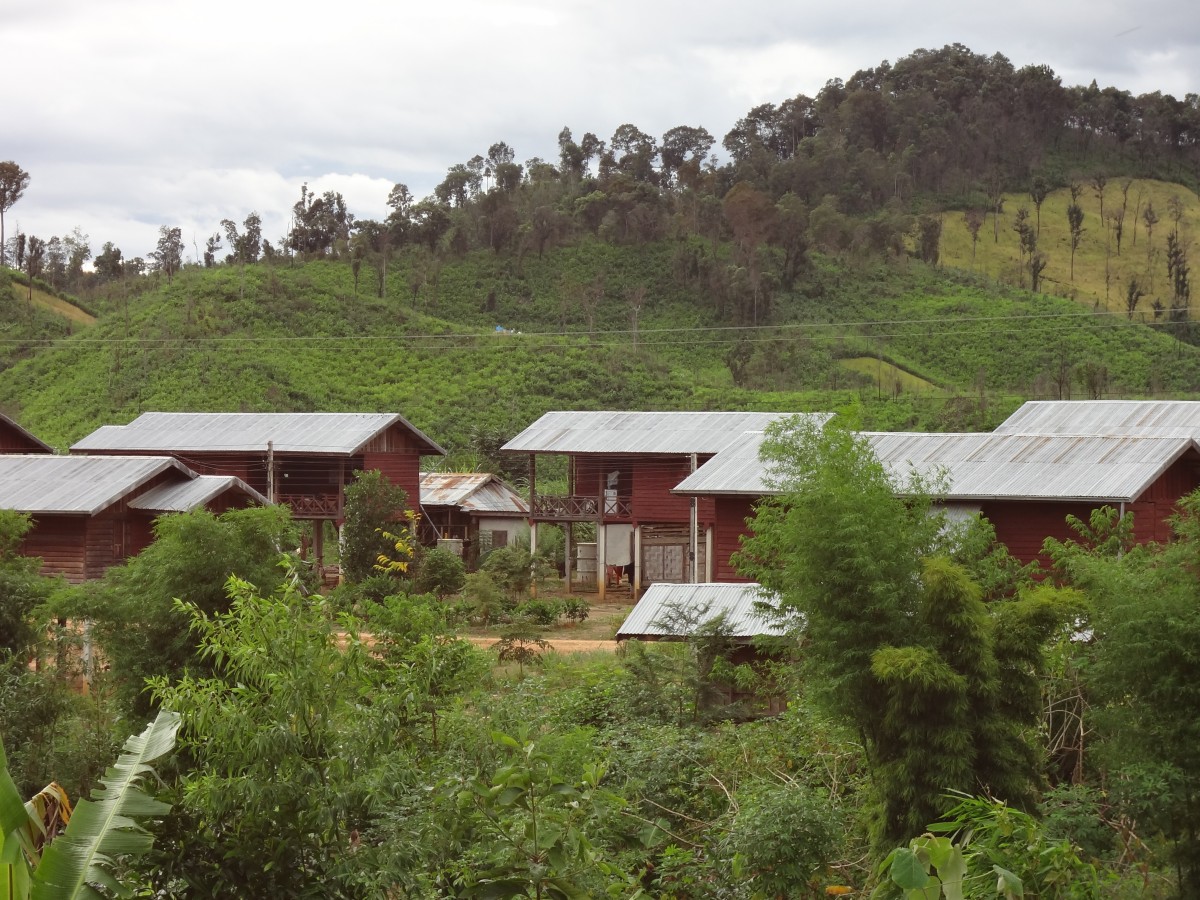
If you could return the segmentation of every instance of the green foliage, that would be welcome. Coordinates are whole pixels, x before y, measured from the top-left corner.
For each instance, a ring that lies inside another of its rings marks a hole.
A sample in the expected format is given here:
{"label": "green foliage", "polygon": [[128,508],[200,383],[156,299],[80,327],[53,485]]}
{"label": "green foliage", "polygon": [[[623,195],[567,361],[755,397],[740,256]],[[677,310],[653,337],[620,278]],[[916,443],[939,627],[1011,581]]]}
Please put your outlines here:
{"label": "green foliage", "polygon": [[929,832],[894,850],[880,865],[877,873],[909,899],[1003,898],[1009,900],[1024,897],[1093,898],[1099,895],[1099,882],[1095,868],[1082,860],[1070,842],[1049,838],[1033,817],[992,799],[965,797],[940,821],[929,826]]}
{"label": "green foliage", "polygon": [[737,862],[762,896],[816,894],[819,876],[833,857],[839,845],[840,816],[827,795],[793,779],[746,785],[739,791],[738,808],[733,820],[728,842]]}
{"label": "green foliage", "polygon": [[525,664],[539,664],[542,660],[542,654],[550,648],[549,642],[542,638],[539,629],[535,627],[530,619],[519,617],[501,631],[499,639],[493,647],[501,663],[514,662],[518,664],[519,672],[523,677]]}
{"label": "green foliage", "polygon": [[458,555],[437,548],[426,550],[419,562],[414,580],[414,589],[421,593],[431,593],[441,598],[457,593],[462,590],[465,583],[465,567],[462,560]]}
{"label": "green foliage", "polygon": [[528,592],[533,576],[533,561],[527,549],[516,547],[506,547],[490,552],[480,567],[480,571],[488,575],[496,586],[503,590],[511,598],[516,598]]}
{"label": "green foliage", "polygon": [[154,680],[155,699],[183,715],[182,745],[193,765],[179,775],[180,803],[153,874],[160,889],[175,895],[226,896],[252,884],[265,894],[296,897],[344,896],[342,876],[356,838],[372,821],[374,783],[371,777],[376,761],[416,738],[428,717],[433,685],[449,692],[449,683],[467,670],[462,656],[448,662],[434,635],[405,631],[398,625],[415,601],[403,600],[376,615],[385,646],[384,661],[377,661],[358,637],[363,625],[346,615],[334,621],[324,600],[301,597],[289,583],[265,599],[243,580],[229,579],[230,611],[209,615],[194,607],[185,607],[213,675]]}
{"label": "green foliage", "polygon": [[540,600],[534,599],[518,605],[514,611],[515,615],[526,618],[534,624],[543,627],[551,627],[557,623],[564,613],[563,605],[559,601],[553,600]]}
{"label": "green foliage", "polygon": [[1125,814],[1138,817],[1144,832],[1158,833],[1170,842],[1182,895],[1189,896],[1200,890],[1200,739],[1200,694],[1193,655],[1189,650],[1200,638],[1200,613],[1195,602],[1200,541],[1200,494],[1192,493],[1179,502],[1180,513],[1173,522],[1176,540],[1160,547],[1138,547],[1125,552],[1122,537],[1129,526],[1108,515],[1095,518],[1088,527],[1078,522],[1082,540],[1048,544],[1058,577],[1085,592],[1094,641],[1081,663],[1097,735],[1092,739],[1093,757],[1116,788],[1112,794]]}
{"label": "green foliage", "polygon": [[494,739],[505,751],[503,762],[489,777],[447,787],[456,790],[458,812],[462,820],[458,827],[474,831],[471,852],[462,861],[454,879],[461,896],[483,898],[543,897],[558,900],[582,900],[589,897],[625,895],[632,887],[632,877],[609,864],[588,835],[591,828],[621,804],[618,797],[600,788],[605,767],[595,763],[587,765],[579,779],[566,780],[558,771],[558,760],[535,741],[521,742],[508,734],[494,733]]}
{"label": "green foliage", "polygon": [[[1067,613],[1055,604],[1010,607],[1011,600],[984,605],[979,588],[962,568],[938,555],[940,517],[931,515],[929,496],[922,484],[896,485],[862,438],[833,426],[825,428],[802,419],[775,429],[764,446],[763,456],[774,464],[782,495],[761,505],[754,535],[744,542],[740,563],[803,619],[804,658],[818,696],[862,735],[879,794],[876,835],[882,846],[919,830],[943,811],[946,789],[968,791],[982,785],[1017,806],[1032,805],[1039,760],[1025,735],[1042,710],[1036,687],[1007,693],[1000,674],[1016,674],[1025,689],[1039,670],[1041,648],[1053,627]],[[1002,625],[1023,624],[999,640]]]}
{"label": "green foliage", "polygon": [[154,773],[149,764],[168,753],[174,746],[180,717],[164,710],[141,734],[129,738],[115,764],[105,772],[91,798],[77,801],[65,829],[58,834],[47,834],[44,826],[23,803],[9,775],[4,747],[0,743],[0,885],[13,900],[101,900],[105,895],[98,888],[124,896],[130,890],[117,879],[116,863],[148,853],[154,837],[138,824],[138,818],[163,816],[171,806],[153,798],[143,790],[143,781]]}
{"label": "green foliage", "polygon": [[205,613],[221,612],[228,607],[227,580],[233,574],[268,592],[275,589],[288,574],[279,564],[279,548],[296,546],[296,532],[285,507],[233,509],[217,517],[204,510],[163,516],[155,521],[155,541],[139,555],[107,571],[103,578],[62,595],[55,603],[58,614],[95,621],[94,635],[100,642],[124,702],[136,710],[148,711],[150,702],[144,688],[146,677],[179,674],[190,668],[206,669],[197,653],[188,617],[174,603],[179,598]]}
{"label": "green foliage", "polygon": [[35,608],[47,599],[56,581],[39,576],[40,560],[20,555],[21,541],[32,525],[30,516],[9,510],[0,510],[0,665],[10,657],[20,661],[26,661],[39,637],[39,625],[34,616]]}
{"label": "green foliage", "polygon": [[407,493],[401,488],[394,485],[379,471],[359,471],[354,473],[354,480],[345,489],[345,519],[341,529],[343,548],[341,555],[342,574],[349,583],[359,583],[378,571],[376,567],[380,557],[392,558],[396,552],[395,541],[389,540],[384,531],[404,521],[408,500]]}
{"label": "green foliage", "polygon": [[590,614],[590,605],[585,599],[572,597],[568,597],[563,600],[561,604],[563,616],[575,624],[580,624],[588,619]]}
{"label": "green foliage", "polygon": [[471,619],[482,625],[489,625],[503,617],[514,605],[500,590],[487,572],[477,572],[466,576],[463,596],[469,607]]}

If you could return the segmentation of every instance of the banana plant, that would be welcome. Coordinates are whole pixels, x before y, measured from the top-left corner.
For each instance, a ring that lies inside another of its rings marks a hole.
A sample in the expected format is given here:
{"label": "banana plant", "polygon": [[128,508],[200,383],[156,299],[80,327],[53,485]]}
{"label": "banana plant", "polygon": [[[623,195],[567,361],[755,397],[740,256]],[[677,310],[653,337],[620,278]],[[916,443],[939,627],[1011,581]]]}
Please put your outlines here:
{"label": "banana plant", "polygon": [[[177,713],[163,710],[141,734],[128,738],[116,763],[107,770],[91,799],[79,801],[72,812],[63,790],[52,783],[27,804],[23,802],[8,771],[6,755],[0,743],[0,900],[104,900],[98,886],[116,895],[129,894],[112,873],[115,858],[145,854],[154,837],[137,823],[137,817],[163,816],[171,807],[151,797],[142,788],[143,779],[153,773],[150,763],[172,750],[181,719]],[[55,820],[66,823],[60,833],[54,825]]]}

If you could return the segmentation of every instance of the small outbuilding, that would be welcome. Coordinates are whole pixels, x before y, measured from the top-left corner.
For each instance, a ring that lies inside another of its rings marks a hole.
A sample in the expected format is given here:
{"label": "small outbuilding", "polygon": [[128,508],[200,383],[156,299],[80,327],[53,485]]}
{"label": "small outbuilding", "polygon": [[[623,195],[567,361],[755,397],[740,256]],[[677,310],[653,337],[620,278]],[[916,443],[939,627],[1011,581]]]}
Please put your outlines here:
{"label": "small outbuilding", "polygon": [[[664,584],[650,585],[618,630],[616,640],[685,641],[704,635],[718,638],[727,646],[723,654],[732,665],[762,666],[778,654],[759,646],[760,639],[785,637],[801,623],[798,616],[779,613],[777,601],[756,583],[732,583]],[[751,695],[729,688],[724,699],[729,703],[753,699]],[[785,707],[784,697],[768,697],[767,712],[776,713]]]}
{"label": "small outbuilding", "polygon": [[423,472],[421,476],[421,517],[418,528],[419,541],[425,546],[439,546],[460,554],[469,568],[473,568],[482,553],[508,546],[520,533],[528,531],[527,519],[529,506],[515,489],[494,474],[476,473]]}

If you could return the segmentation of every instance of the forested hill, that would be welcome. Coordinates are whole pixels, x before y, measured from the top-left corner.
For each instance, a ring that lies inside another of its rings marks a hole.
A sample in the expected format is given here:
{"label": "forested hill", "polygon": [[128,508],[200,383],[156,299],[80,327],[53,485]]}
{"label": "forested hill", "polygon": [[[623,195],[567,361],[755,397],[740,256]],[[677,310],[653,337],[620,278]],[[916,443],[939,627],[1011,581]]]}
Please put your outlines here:
{"label": "forested hill", "polygon": [[[985,428],[1025,396],[1176,394],[1200,390],[1188,260],[1200,218],[1200,99],[1065,85],[1045,66],[1023,67],[955,45],[829,81],[816,97],[799,96],[751,109],[720,141],[726,160],[711,155],[719,141],[702,126],[679,126],[656,138],[627,123],[606,140],[562,129],[557,160],[518,159],[504,140],[453,166],[431,196],[417,200],[402,183],[391,189],[385,221],[357,219],[339,194],[301,191],[287,235],[264,239],[259,215],[217,223],[200,259],[186,261],[181,230],[164,226],[150,259],[129,258],[109,242],[94,257],[82,234],[49,240],[36,264],[22,256],[22,277],[38,276],[38,290],[0,284],[0,401],[5,411],[60,446],[104,422],[125,421],[143,409],[399,409],[453,449],[484,454],[547,408],[853,408],[872,427]],[[98,319],[67,318],[45,298],[65,291]]]}

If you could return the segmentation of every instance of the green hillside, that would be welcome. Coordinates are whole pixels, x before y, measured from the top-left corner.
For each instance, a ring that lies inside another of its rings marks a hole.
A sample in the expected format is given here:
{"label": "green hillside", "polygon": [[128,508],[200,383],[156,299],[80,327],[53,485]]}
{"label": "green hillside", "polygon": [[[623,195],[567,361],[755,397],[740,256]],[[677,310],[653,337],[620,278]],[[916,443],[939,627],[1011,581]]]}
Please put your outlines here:
{"label": "green hillside", "polygon": [[[337,262],[183,270],[170,284],[129,299],[127,310],[107,313],[87,332],[61,336],[0,373],[0,395],[22,423],[53,444],[64,447],[101,424],[127,421],[145,410],[399,410],[453,451],[487,450],[553,408],[854,408],[869,427],[988,428],[1026,396],[1179,393],[1200,388],[1200,351],[1138,321],[1084,310],[1068,299],[1029,296],[973,276],[907,261],[851,265],[818,256],[792,291],[777,295],[771,327],[722,327],[706,294],[668,276],[681,247],[673,241],[627,248],[587,242],[515,263],[483,250],[445,263],[435,292],[410,289],[414,258],[393,264],[383,300],[354,289],[351,267]],[[604,282],[604,295],[585,316],[570,284]],[[635,340],[628,297],[635,286],[646,287]]]}

